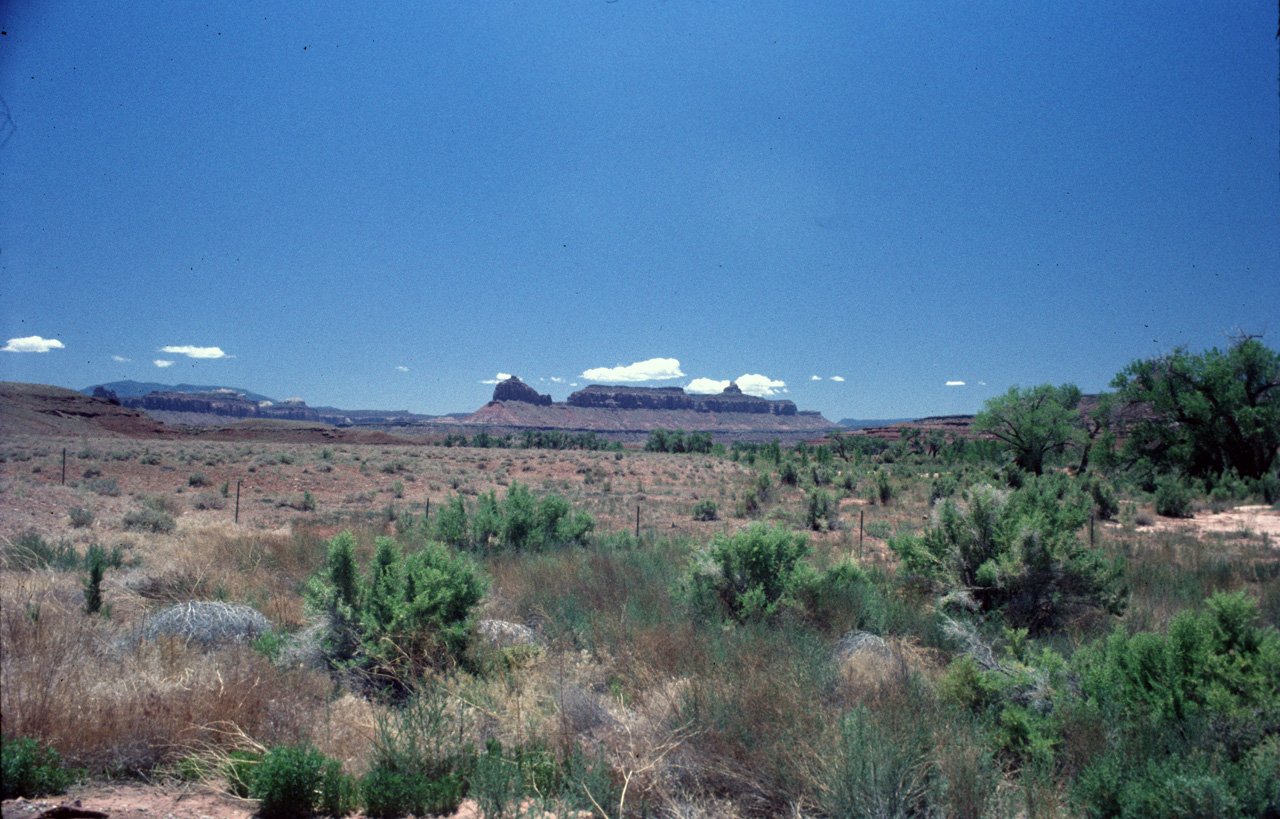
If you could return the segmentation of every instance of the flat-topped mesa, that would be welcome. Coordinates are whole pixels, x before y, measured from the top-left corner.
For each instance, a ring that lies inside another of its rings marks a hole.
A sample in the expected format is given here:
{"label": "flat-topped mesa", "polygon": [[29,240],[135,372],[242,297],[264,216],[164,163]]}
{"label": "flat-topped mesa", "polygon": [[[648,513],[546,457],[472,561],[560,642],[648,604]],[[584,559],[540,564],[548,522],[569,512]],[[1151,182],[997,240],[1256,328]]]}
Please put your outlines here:
{"label": "flat-topped mesa", "polygon": [[497,384],[494,391],[492,401],[498,402],[519,401],[542,406],[549,406],[553,403],[550,394],[541,394],[515,376],[511,377]]}
{"label": "flat-topped mesa", "polygon": [[225,390],[215,392],[195,393],[173,392],[152,392],[140,397],[129,397],[119,400],[123,406],[150,411],[200,413],[237,418],[266,418],[305,421],[320,421],[319,413],[305,404],[301,399],[289,399],[274,404],[268,401],[258,402],[247,399],[241,394]]}
{"label": "flat-topped mesa", "polygon": [[689,410],[708,413],[750,413],[788,416],[797,415],[796,405],[788,400],[775,401],[744,394],[734,383],[730,383],[719,395],[687,394],[681,387],[624,387],[591,385],[570,395],[567,400],[568,405],[578,407],[626,409]]}

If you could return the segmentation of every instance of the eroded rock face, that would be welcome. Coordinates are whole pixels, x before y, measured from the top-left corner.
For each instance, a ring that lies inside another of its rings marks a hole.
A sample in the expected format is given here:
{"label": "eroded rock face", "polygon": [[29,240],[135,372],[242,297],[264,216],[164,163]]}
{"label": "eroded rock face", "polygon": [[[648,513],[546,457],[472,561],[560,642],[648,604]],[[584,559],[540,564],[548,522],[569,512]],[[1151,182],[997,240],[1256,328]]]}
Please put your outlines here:
{"label": "eroded rock face", "polygon": [[139,398],[127,398],[120,400],[124,406],[147,410],[174,412],[206,413],[235,418],[267,418],[306,421],[320,421],[320,414],[300,401],[289,401],[273,404],[255,402],[238,395],[226,393],[199,393],[153,392]]}
{"label": "eroded rock face", "polygon": [[549,406],[553,403],[550,394],[540,394],[533,388],[521,381],[518,377],[513,376],[508,379],[499,383],[495,388],[492,401],[520,401],[541,406]]}
{"label": "eroded rock face", "polygon": [[591,385],[570,395],[566,401],[570,406],[621,409],[691,410],[699,412],[716,413],[726,412],[768,414],[783,416],[797,415],[796,405],[788,400],[770,400],[745,394],[732,382],[723,392],[717,395],[687,394],[681,387],[650,388]]}

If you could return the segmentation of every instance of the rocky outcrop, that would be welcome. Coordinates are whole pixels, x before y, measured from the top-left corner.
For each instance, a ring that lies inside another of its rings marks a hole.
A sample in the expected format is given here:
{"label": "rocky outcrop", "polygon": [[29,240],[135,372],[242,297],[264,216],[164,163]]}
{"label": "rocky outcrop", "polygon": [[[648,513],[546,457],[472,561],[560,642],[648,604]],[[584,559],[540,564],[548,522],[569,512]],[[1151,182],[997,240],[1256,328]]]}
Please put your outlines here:
{"label": "rocky outcrop", "polygon": [[529,403],[540,406],[549,406],[553,403],[550,394],[541,394],[514,375],[498,384],[495,388],[492,400],[501,402],[512,401],[517,401]]}
{"label": "rocky outcrop", "polygon": [[294,399],[277,403],[252,401],[238,394],[220,391],[213,393],[154,392],[144,396],[120,399],[123,405],[145,411],[195,413],[200,413],[240,419],[261,418],[317,422],[321,420],[319,413],[301,401]]}
{"label": "rocky outcrop", "polygon": [[745,413],[793,416],[797,414],[796,404],[787,400],[770,400],[744,394],[733,382],[718,395],[687,394],[681,387],[652,388],[640,387],[618,387],[591,385],[570,395],[567,402],[570,406],[588,408],[667,410],[689,410],[706,413]]}

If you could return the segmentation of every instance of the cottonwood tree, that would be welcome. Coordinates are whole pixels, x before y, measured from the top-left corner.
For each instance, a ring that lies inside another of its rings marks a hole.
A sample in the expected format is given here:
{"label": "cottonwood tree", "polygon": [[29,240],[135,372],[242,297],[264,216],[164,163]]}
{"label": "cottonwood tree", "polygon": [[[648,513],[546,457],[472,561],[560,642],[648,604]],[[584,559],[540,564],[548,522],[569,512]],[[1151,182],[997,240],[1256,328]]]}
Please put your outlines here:
{"label": "cottonwood tree", "polygon": [[1215,348],[1197,356],[1181,348],[1161,357],[1133,362],[1114,378],[1112,385],[1128,403],[1146,406],[1151,416],[1138,422],[1127,443],[1130,453],[1159,465],[1175,467],[1193,476],[1214,476],[1233,469],[1242,477],[1256,479],[1264,477],[1276,462],[1280,444],[1280,355],[1254,336],[1240,336],[1225,353]]}
{"label": "cottonwood tree", "polygon": [[1044,384],[1024,390],[1016,385],[1003,395],[988,399],[972,423],[975,429],[988,433],[1002,442],[1003,447],[1011,452],[1015,463],[1022,469],[1037,475],[1042,474],[1047,460],[1051,455],[1063,453],[1081,439],[1078,408],[1081,392],[1075,385],[1067,384],[1057,387]]}

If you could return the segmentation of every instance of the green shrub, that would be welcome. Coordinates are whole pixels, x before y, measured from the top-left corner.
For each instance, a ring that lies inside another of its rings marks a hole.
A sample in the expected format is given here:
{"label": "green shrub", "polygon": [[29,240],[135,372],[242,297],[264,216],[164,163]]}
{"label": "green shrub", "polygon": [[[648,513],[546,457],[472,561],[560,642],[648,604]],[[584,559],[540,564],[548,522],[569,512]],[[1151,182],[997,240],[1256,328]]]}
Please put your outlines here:
{"label": "green shrub", "polygon": [[260,752],[240,750],[233,750],[229,754],[223,766],[223,774],[227,780],[228,786],[232,794],[242,799],[250,797],[258,768],[264,757]]}
{"label": "green shrub", "polygon": [[323,768],[317,810],[318,814],[338,819],[356,811],[359,805],[359,786],[356,779],[350,775],[343,773],[341,763],[337,760],[325,760]]}
{"label": "green shrub", "polygon": [[881,506],[886,505],[892,502],[894,495],[894,491],[887,472],[883,470],[877,470],[874,475],[875,493],[875,497]]}
{"label": "green shrub", "polygon": [[825,531],[835,528],[838,522],[837,508],[830,494],[823,490],[815,488],[809,492],[807,497],[806,526],[813,531]]}
{"label": "green shrub", "polygon": [[488,584],[470,558],[452,554],[445,545],[429,541],[403,557],[394,539],[379,536],[374,560],[363,581],[359,580],[354,558],[354,538],[346,531],[331,540],[327,570],[309,580],[305,591],[310,602],[329,616],[324,646],[331,663],[341,665],[354,661],[385,682],[402,686],[425,668],[458,661],[466,649],[473,613]]}
{"label": "green shrub", "polygon": [[1169,476],[1157,480],[1155,495],[1155,509],[1157,514],[1165,517],[1178,518],[1192,518],[1192,500],[1190,490],[1177,478]]}
{"label": "green shrub", "polygon": [[821,805],[826,815],[835,817],[872,816],[893,819],[932,815],[930,795],[936,773],[929,761],[930,743],[926,721],[893,719],[892,710],[881,716],[860,705],[839,718],[836,746],[826,769],[821,795]]}
{"label": "green shrub", "polygon": [[120,490],[115,480],[107,478],[101,478],[88,481],[86,485],[89,490],[99,495],[110,497],[116,497],[120,495]]}
{"label": "green shrub", "polygon": [[11,567],[32,570],[43,568],[51,568],[64,571],[77,568],[80,564],[80,555],[70,543],[62,540],[56,544],[47,541],[35,531],[29,531],[19,535],[4,546],[5,564]]}
{"label": "green shrub", "polygon": [[468,546],[470,541],[470,529],[464,501],[461,495],[454,494],[445,503],[441,509],[437,512],[434,529],[435,535],[441,541],[456,548],[464,548]]}
{"label": "green shrub", "polygon": [[716,569],[697,572],[692,579],[695,596],[702,601],[717,600],[737,619],[749,619],[773,615],[786,601],[793,601],[807,565],[802,562],[809,551],[808,539],[780,527],[772,528],[759,523],[729,536],[717,535],[710,548],[708,557]]}
{"label": "green shrub", "polygon": [[85,602],[84,610],[88,614],[96,614],[103,610],[101,583],[106,569],[106,554],[100,545],[94,543],[86,553],[85,561],[89,575],[83,580],[83,591]]}
{"label": "green shrub", "polygon": [[786,461],[779,465],[779,477],[780,483],[790,486],[797,486],[799,478],[798,472],[794,464],[790,461]]}
{"label": "green shrub", "polygon": [[963,510],[950,500],[944,502],[938,524],[919,537],[905,535],[894,538],[889,545],[901,557],[906,570],[940,585],[944,591],[967,590],[984,610],[1001,610],[1014,626],[1029,627],[1034,633],[1054,628],[1075,608],[1086,605],[1119,612],[1124,602],[1119,567],[1107,563],[1078,540],[1076,533],[1088,518],[1089,503],[1076,486],[1061,476],[1028,477],[1025,487],[1013,492],[986,486],[973,487],[967,494],[968,506]]}
{"label": "green shrub", "polygon": [[1113,520],[1120,510],[1119,503],[1113,486],[1104,479],[1096,478],[1089,482],[1089,489],[1093,502],[1094,510],[1099,520]]}
{"label": "green shrub", "polygon": [[68,511],[71,524],[74,528],[84,528],[92,525],[94,519],[94,515],[92,511],[78,507],[74,507]]}
{"label": "green shrub", "polygon": [[132,510],[125,513],[123,520],[124,529],[137,530],[166,534],[170,533],[176,528],[176,522],[173,516],[167,512],[148,507]]}
{"label": "green shrub", "polygon": [[401,707],[379,719],[375,732],[370,772],[361,785],[366,814],[373,819],[401,816],[411,813],[416,816],[453,812],[463,796],[464,784],[459,772],[466,762],[464,749],[460,745],[459,726],[449,710],[447,696],[440,690],[427,686],[417,691]]}
{"label": "green shrub", "polygon": [[210,485],[208,478],[202,473],[198,472],[189,476],[188,481],[188,486],[195,488],[201,488]]}
{"label": "green shrub", "polygon": [[317,797],[324,778],[326,758],[318,751],[304,747],[275,747],[267,754],[258,766],[250,794],[260,800],[259,815],[263,819],[306,819],[316,813]]}
{"label": "green shrub", "polygon": [[63,768],[60,754],[32,738],[10,738],[6,736],[0,740],[0,755],[3,772],[3,799],[28,798],[63,793],[71,783],[75,774]]}
{"label": "green shrub", "polygon": [[692,512],[692,519],[696,521],[715,521],[718,517],[718,507],[715,501],[708,499],[703,499],[695,503]]}

